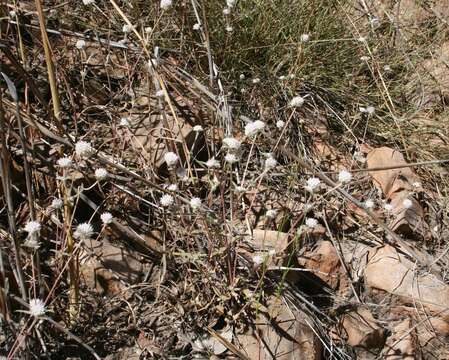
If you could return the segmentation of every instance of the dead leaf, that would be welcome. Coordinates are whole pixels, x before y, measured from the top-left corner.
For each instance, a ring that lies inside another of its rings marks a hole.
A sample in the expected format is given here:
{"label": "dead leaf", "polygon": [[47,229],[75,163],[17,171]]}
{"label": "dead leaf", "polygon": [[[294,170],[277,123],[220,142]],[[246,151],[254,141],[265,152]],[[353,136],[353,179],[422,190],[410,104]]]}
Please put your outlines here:
{"label": "dead leaf", "polygon": [[344,332],[348,344],[355,347],[372,348],[376,348],[383,345],[385,338],[385,330],[379,326],[369,309],[361,307],[356,310],[343,315],[341,321],[341,327]]}
{"label": "dead leaf", "polygon": [[[387,198],[389,199],[393,193],[404,190],[412,190],[413,188],[412,184],[420,180],[409,167],[404,168],[374,171],[369,172],[370,176],[373,178],[375,185],[379,187]],[[403,156],[399,151],[386,147],[373,149],[367,156],[367,167],[372,168],[407,165],[407,164]]]}
{"label": "dead leaf", "polygon": [[398,253],[394,247],[387,245],[380,248],[374,249],[370,252],[368,262],[364,272],[365,284],[370,287],[382,290],[400,297],[405,303],[419,306],[423,306],[430,311],[441,314],[441,318],[449,321],[449,285],[445,284],[440,278],[433,274],[429,273],[420,273],[413,262],[409,260],[403,255]]}
{"label": "dead leaf", "polygon": [[332,288],[336,289],[340,287],[346,287],[342,284],[342,280],[347,286],[347,281],[336,250],[330,241],[319,241],[315,249],[311,252],[306,253],[298,257],[298,263],[306,269],[313,270],[313,274],[322,280]]}
{"label": "dead leaf", "polygon": [[144,266],[138,253],[129,249],[125,249],[110,243],[105,239],[101,241],[91,240],[86,241],[82,252],[80,255],[80,276],[83,282],[89,287],[95,289],[100,292],[113,295],[121,292],[130,284],[136,283],[144,273]]}
{"label": "dead leaf", "polygon": [[386,351],[385,355],[387,359],[392,360],[414,360],[416,353],[416,341],[415,339],[416,335],[412,328],[412,323],[411,319],[406,319],[395,326],[392,330],[392,335],[388,339],[385,347]]}
{"label": "dead leaf", "polygon": [[241,334],[237,335],[237,340],[239,347],[246,355],[249,359],[268,360],[276,359],[279,360],[320,360],[321,356],[322,346],[319,340],[310,328],[308,324],[313,324],[312,320],[305,314],[296,310],[292,310],[278,298],[272,296],[269,300],[267,306],[269,310],[269,314],[260,314],[255,322],[257,334],[251,333]]}

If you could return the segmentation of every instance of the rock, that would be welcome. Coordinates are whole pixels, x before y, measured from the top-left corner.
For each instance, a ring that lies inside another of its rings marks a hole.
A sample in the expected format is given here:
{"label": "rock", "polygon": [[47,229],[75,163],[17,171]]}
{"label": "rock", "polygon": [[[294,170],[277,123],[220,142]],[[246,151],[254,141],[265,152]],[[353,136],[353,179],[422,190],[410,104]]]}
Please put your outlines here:
{"label": "rock", "polygon": [[268,313],[260,314],[255,321],[257,336],[253,333],[241,334],[237,335],[237,345],[240,351],[244,353],[249,359],[268,360],[276,359],[279,360],[321,360],[322,345],[320,341],[312,330],[308,324],[313,324],[313,321],[305,314],[299,311],[290,309],[281,299],[272,296],[267,303]]}
{"label": "rock", "polygon": [[395,326],[392,330],[392,335],[388,339],[385,348],[385,355],[387,359],[392,360],[411,360],[415,359],[416,351],[416,335],[413,330],[412,325],[411,319],[406,319]]}
{"label": "rock", "polygon": [[385,330],[379,326],[368,308],[361,307],[356,310],[346,314],[344,314],[341,320],[341,327],[345,334],[347,343],[351,346],[356,347],[361,347],[369,349],[372,348],[377,348],[383,345],[385,338]]}
{"label": "rock", "polygon": [[436,313],[440,313],[443,319],[449,320],[449,285],[445,284],[441,279],[434,274],[428,273],[419,273],[414,263],[402,255],[398,253],[394,247],[387,245],[370,251],[368,262],[365,269],[364,276],[366,285],[373,288],[382,290],[400,297],[404,303],[419,306],[424,306],[430,311]]}
{"label": "rock", "polygon": [[423,317],[426,317],[425,321],[421,321],[422,317],[418,319],[419,323],[417,324],[416,331],[419,345],[424,359],[432,358],[437,359],[449,359],[449,347],[440,345],[449,344],[449,322],[443,320],[438,318],[430,317],[423,313]]}
{"label": "rock", "polygon": [[80,276],[85,285],[102,293],[113,295],[124,291],[126,287],[139,281],[144,274],[145,267],[140,256],[135,252],[129,249],[125,249],[110,243],[105,238],[101,241],[91,240],[86,241],[80,256]]}

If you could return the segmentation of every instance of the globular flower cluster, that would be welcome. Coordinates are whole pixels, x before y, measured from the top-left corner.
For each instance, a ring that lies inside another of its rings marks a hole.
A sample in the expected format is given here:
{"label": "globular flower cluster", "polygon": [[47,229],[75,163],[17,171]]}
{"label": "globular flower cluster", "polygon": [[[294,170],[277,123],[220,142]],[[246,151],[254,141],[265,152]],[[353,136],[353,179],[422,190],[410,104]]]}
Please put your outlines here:
{"label": "globular flower cluster", "polygon": [[39,222],[35,221],[30,221],[25,225],[24,230],[24,231],[28,233],[28,235],[32,235],[37,234],[39,233],[41,229],[41,225]]}
{"label": "globular flower cluster", "polygon": [[194,212],[195,211],[196,211],[201,207],[202,203],[201,199],[197,197],[193,197],[190,201],[190,206]]}
{"label": "globular flower cluster", "polygon": [[313,193],[314,192],[318,190],[321,183],[320,179],[315,177],[314,177],[307,179],[307,184],[305,187],[306,190]]}
{"label": "globular flower cluster", "polygon": [[247,124],[245,126],[244,132],[247,137],[253,137],[262,132],[265,127],[265,123],[264,122],[260,120],[255,120],[257,121],[250,122]]}
{"label": "globular flower cluster", "polygon": [[207,166],[205,167],[212,168],[219,168],[220,166],[220,162],[216,159],[213,157],[211,158],[210,159],[206,161],[205,165]]}
{"label": "globular flower cluster", "polygon": [[95,170],[95,178],[99,181],[104,180],[108,177],[108,173],[106,169],[102,168],[99,168]]}
{"label": "globular flower cluster", "polygon": [[85,141],[81,141],[83,140],[79,141],[75,144],[75,153],[80,157],[86,158],[92,155],[93,153],[93,149],[90,143]]}
{"label": "globular flower cluster", "polygon": [[103,212],[100,217],[103,224],[106,225],[111,224],[113,221],[113,217],[111,213],[109,212]]}
{"label": "globular flower cluster", "polygon": [[161,206],[166,207],[168,207],[172,205],[174,201],[174,199],[172,195],[168,194],[165,194],[161,197],[160,202]]}
{"label": "globular flower cluster", "polygon": [[291,107],[301,107],[304,103],[304,98],[300,96],[296,96],[290,100],[289,105]]}
{"label": "globular flower cluster", "polygon": [[29,311],[32,316],[36,317],[43,316],[46,312],[46,310],[44,302],[40,299],[30,299],[29,304]]}
{"label": "globular flower cluster", "polygon": [[179,159],[178,155],[176,153],[172,152],[168,152],[164,155],[164,159],[168,167],[171,168],[175,166],[178,163]]}
{"label": "globular flower cluster", "polygon": [[93,228],[91,224],[87,223],[81,223],[76,227],[76,231],[74,233],[74,237],[80,240],[87,240],[91,238],[93,234]]}

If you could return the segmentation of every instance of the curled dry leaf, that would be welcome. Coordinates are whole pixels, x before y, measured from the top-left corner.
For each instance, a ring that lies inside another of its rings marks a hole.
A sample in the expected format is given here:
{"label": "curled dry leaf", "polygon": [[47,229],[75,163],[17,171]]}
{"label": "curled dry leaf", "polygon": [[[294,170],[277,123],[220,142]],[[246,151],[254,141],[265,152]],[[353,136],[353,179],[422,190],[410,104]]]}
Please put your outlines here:
{"label": "curled dry leaf", "polygon": [[319,241],[315,249],[311,253],[307,253],[299,257],[298,258],[298,263],[305,268],[313,271],[313,275],[318,277],[333,289],[341,288],[345,288],[348,283],[343,270],[336,250],[330,241]]}
{"label": "curled dry leaf", "polygon": [[[375,185],[382,191],[386,199],[390,201],[394,208],[394,218],[389,227],[394,231],[407,235],[414,233],[418,233],[428,241],[431,235],[429,227],[424,218],[424,211],[420,204],[413,198],[413,183],[419,182],[419,177],[414,173],[410,167],[404,167],[395,169],[371,171],[369,173],[373,180]],[[403,156],[399,151],[386,147],[373,149],[367,156],[367,168],[376,168],[408,165]],[[409,198],[412,202],[411,207],[405,207],[403,201]]]}
{"label": "curled dry leaf", "polygon": [[385,330],[379,326],[369,309],[362,307],[343,315],[341,321],[341,327],[346,338],[348,344],[355,347],[372,348],[376,348],[383,345],[385,338]]}
{"label": "curled dry leaf", "polygon": [[392,330],[392,335],[388,339],[385,348],[385,355],[387,359],[394,360],[411,360],[415,359],[416,351],[416,334],[412,327],[412,322],[410,318],[408,318],[395,326]]}
{"label": "curled dry leaf", "polygon": [[370,287],[382,290],[400,297],[404,303],[411,304],[418,307],[422,306],[446,320],[449,320],[449,285],[445,284],[440,278],[433,274],[427,273],[420,273],[414,263],[401,254],[392,246],[387,245],[380,248],[374,249],[370,252],[364,274],[365,280],[365,284]]}
{"label": "curled dry leaf", "polygon": [[237,344],[239,348],[249,359],[269,360],[273,359],[282,360],[320,360],[322,348],[320,341],[308,325],[313,323],[311,319],[304,313],[291,309],[280,299],[273,296],[267,302],[268,314],[262,314],[261,312],[255,322],[257,335],[250,333],[241,334],[237,335]]}

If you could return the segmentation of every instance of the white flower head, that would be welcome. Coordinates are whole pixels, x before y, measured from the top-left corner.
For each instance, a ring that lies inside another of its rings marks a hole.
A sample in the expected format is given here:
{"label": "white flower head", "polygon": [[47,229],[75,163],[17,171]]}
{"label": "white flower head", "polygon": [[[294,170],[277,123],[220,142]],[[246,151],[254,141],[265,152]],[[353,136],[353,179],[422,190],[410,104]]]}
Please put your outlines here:
{"label": "white flower head", "polygon": [[308,42],[310,39],[310,34],[302,34],[300,38],[301,42]]}
{"label": "white flower head", "polygon": [[285,122],[281,120],[278,120],[276,123],[276,127],[279,129],[281,129],[285,126]]}
{"label": "white flower head", "polygon": [[52,201],[52,202],[50,206],[53,209],[59,209],[63,207],[63,200],[59,198],[54,198]]}
{"label": "white flower head", "polygon": [[100,181],[103,180],[105,180],[108,176],[108,171],[106,169],[102,168],[99,168],[95,170],[95,178]]}
{"label": "white flower head", "polygon": [[380,25],[380,21],[378,17],[375,16],[370,19],[370,24],[371,24],[373,28],[378,28]]}
{"label": "white flower head", "polygon": [[223,14],[225,15],[229,15],[231,11],[230,8],[227,7],[223,9]]}
{"label": "white flower head", "polygon": [[280,77],[279,75],[279,80],[285,80],[286,78],[286,76],[285,75],[281,75]]}
{"label": "white flower head", "polygon": [[248,190],[243,186],[239,185],[235,187],[235,191],[238,193],[244,193]]}
{"label": "white flower head", "polygon": [[203,132],[204,130],[202,126],[200,125],[196,125],[193,127],[193,131],[199,133],[199,132]]}
{"label": "white flower head", "polygon": [[128,24],[124,24],[122,28],[122,32],[126,34],[126,33],[130,33],[132,31],[133,27],[133,26]]}
{"label": "white flower head", "polygon": [[292,98],[290,102],[289,101],[289,106],[292,107],[298,107],[302,106],[304,102],[304,98],[300,96],[295,96],[297,97]]}
{"label": "white flower head", "polygon": [[87,6],[88,5],[94,4],[95,2],[95,0],[83,0],[83,4]]}
{"label": "white flower head", "polygon": [[370,209],[370,210],[374,208],[375,204],[373,200],[369,199],[367,200],[366,200],[364,204],[365,208]]}
{"label": "white flower head", "polygon": [[229,32],[233,32],[234,29],[233,28],[231,25],[227,25],[225,28],[226,31]]}
{"label": "white flower head", "polygon": [[265,214],[268,219],[275,219],[278,213],[279,212],[275,209],[271,209],[267,211],[266,214]]}
{"label": "white flower head", "polygon": [[213,157],[208,160],[207,161],[205,164],[208,168],[220,168],[220,162],[216,159]]}
{"label": "white flower head", "polygon": [[85,48],[86,44],[86,42],[82,39],[80,39],[76,42],[75,47],[80,50],[81,50]]}
{"label": "white flower head", "polygon": [[360,37],[356,40],[361,43],[365,43],[367,41],[366,37],[360,36],[362,37]]}
{"label": "white flower head", "polygon": [[412,185],[414,188],[418,188],[417,189],[422,187],[422,186],[421,182],[415,181],[417,182],[413,182]]}
{"label": "white flower head", "polygon": [[158,90],[156,93],[156,97],[161,98],[165,97],[164,96],[164,91],[162,90]]}
{"label": "white flower head", "polygon": [[338,181],[341,183],[346,183],[350,182],[352,178],[352,174],[346,170],[344,169],[340,171],[338,175]]}
{"label": "white flower head", "polygon": [[405,209],[410,209],[413,205],[413,204],[412,200],[411,200],[407,198],[403,200],[403,205]]}
{"label": "white flower head", "polygon": [[178,185],[176,184],[169,184],[171,185],[167,186],[167,190],[175,192],[176,191],[178,191]]}
{"label": "white flower head", "polygon": [[276,167],[277,165],[277,161],[271,156],[269,156],[265,161],[265,168],[266,170],[270,170]]}
{"label": "white flower head", "polygon": [[362,152],[356,151],[353,156],[355,160],[361,163],[366,163],[367,159],[366,158]]}
{"label": "white flower head", "polygon": [[128,127],[130,126],[129,119],[126,117],[122,117],[120,120],[119,125],[123,127]]}
{"label": "white flower head", "polygon": [[305,221],[305,225],[309,228],[313,229],[314,228],[318,225],[318,221],[314,218],[307,218]]}
{"label": "white flower head", "polygon": [[259,265],[263,263],[264,261],[264,257],[260,255],[255,255],[252,258],[252,262],[253,260],[254,264]]}
{"label": "white flower head", "polygon": [[310,192],[314,192],[314,191],[318,190],[319,187],[321,183],[320,179],[315,177],[314,177],[307,179],[307,184],[305,187],[306,190]]}
{"label": "white flower head", "polygon": [[200,30],[201,26],[199,23],[195,23],[193,26],[193,30]]}
{"label": "white flower head", "polygon": [[250,122],[245,125],[245,127],[244,131],[246,136],[249,137],[253,137],[259,133],[265,128],[265,124],[264,122],[260,120],[255,120],[257,121]]}
{"label": "white flower head", "polygon": [[61,168],[68,168],[72,166],[72,161],[71,159],[67,157],[64,157],[57,160],[57,165]]}
{"label": "white flower head", "polygon": [[160,5],[160,6],[162,10],[166,10],[172,6],[172,0],[161,0]]}
{"label": "white flower head", "polygon": [[74,237],[81,240],[88,240],[93,234],[93,227],[88,223],[82,223],[77,226],[75,231],[74,233]]}
{"label": "white flower head", "polygon": [[239,77],[240,80],[244,80],[245,79],[245,75],[244,74],[240,74]]}
{"label": "white flower head", "polygon": [[393,205],[392,205],[388,203],[387,202],[384,206],[384,210],[389,213],[393,211],[394,209]]}
{"label": "white flower head", "polygon": [[372,115],[375,111],[375,110],[374,106],[370,106],[372,105],[366,107],[366,113],[369,113],[367,114]]}
{"label": "white flower head", "polygon": [[160,204],[164,207],[168,207],[172,205],[174,201],[174,197],[169,194],[165,194],[161,197],[160,202]]}
{"label": "white flower head", "polygon": [[256,78],[258,77],[254,78],[253,77],[252,82],[254,84],[256,84],[260,82],[260,78]]}
{"label": "white flower head", "polygon": [[197,197],[193,197],[190,201],[190,206],[194,212],[195,211],[197,210],[201,207],[202,203],[201,199]]}
{"label": "white flower head", "polygon": [[146,28],[144,29],[146,34],[150,34],[152,32],[153,28],[149,26],[148,27],[144,27]]}
{"label": "white flower head", "polygon": [[176,175],[180,180],[185,182],[189,180],[187,169],[183,167],[178,167],[175,172],[176,172]]}
{"label": "white flower head", "polygon": [[228,138],[224,138],[222,142],[223,142],[223,146],[226,148],[234,150],[239,150],[241,146],[241,142],[238,140],[232,137],[226,137]]}
{"label": "white flower head", "polygon": [[28,233],[28,235],[33,235],[39,233],[39,232],[41,229],[41,225],[39,222],[35,221],[28,221],[24,228],[24,231]]}
{"label": "white flower head", "polygon": [[9,17],[13,19],[15,18],[17,14],[16,11],[12,10],[9,12]]}
{"label": "white flower head", "polygon": [[236,1],[237,0],[226,0],[226,3],[229,8],[231,8],[235,5]]}
{"label": "white flower head", "polygon": [[113,220],[113,217],[111,213],[109,212],[105,212],[100,215],[100,216],[102,223],[105,225],[111,224]]}
{"label": "white flower head", "polygon": [[169,168],[173,167],[178,163],[179,159],[178,155],[176,153],[172,152],[168,152],[164,154],[164,159],[166,163]]}
{"label": "white flower head", "polygon": [[384,71],[389,72],[393,71],[392,70],[391,66],[387,64],[388,65],[386,65],[383,67]]}
{"label": "white flower head", "polygon": [[232,164],[236,163],[240,160],[239,159],[235,154],[231,153],[227,153],[224,158],[227,163]]}
{"label": "white flower head", "polygon": [[29,311],[32,316],[37,317],[42,316],[45,314],[46,310],[44,302],[40,299],[30,299],[29,304]]}
{"label": "white flower head", "polygon": [[361,59],[359,60],[364,61],[369,61],[370,58],[367,56],[363,56],[359,58]]}
{"label": "white flower head", "polygon": [[90,143],[82,140],[80,141],[78,141],[75,145],[75,152],[78,156],[87,158],[88,157],[93,154],[93,149]]}

